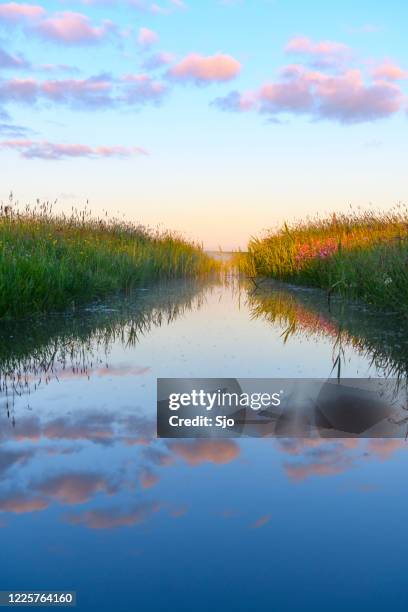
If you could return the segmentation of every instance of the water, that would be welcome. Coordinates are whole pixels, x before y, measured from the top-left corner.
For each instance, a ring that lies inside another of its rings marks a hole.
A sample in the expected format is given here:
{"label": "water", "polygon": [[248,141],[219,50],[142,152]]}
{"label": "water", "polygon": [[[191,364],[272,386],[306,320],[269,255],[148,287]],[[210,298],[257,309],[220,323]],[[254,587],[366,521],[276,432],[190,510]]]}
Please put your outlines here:
{"label": "water", "polygon": [[368,610],[407,610],[408,598],[405,587],[407,501],[405,493],[407,444],[404,439],[157,440],[155,436],[155,386],[157,377],[313,377],[344,376],[405,376],[408,360],[408,336],[404,321],[333,300],[329,310],[325,296],[318,292],[265,284],[257,288],[232,281],[228,284],[175,283],[142,289],[126,300],[115,299],[72,314],[1,327],[0,471],[1,589],[45,590],[77,590],[79,610],[142,611],[171,610]]}

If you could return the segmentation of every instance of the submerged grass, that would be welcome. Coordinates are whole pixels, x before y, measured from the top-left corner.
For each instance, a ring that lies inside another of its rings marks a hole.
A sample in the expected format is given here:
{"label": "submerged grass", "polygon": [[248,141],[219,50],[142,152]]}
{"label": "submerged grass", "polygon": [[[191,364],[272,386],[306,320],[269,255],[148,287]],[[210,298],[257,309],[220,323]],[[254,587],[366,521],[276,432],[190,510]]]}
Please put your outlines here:
{"label": "submerged grass", "polygon": [[248,248],[248,255],[240,267],[250,276],[264,276],[298,284],[320,287],[352,299],[361,299],[376,306],[408,314],[408,212],[405,208],[399,207],[390,213],[380,215],[373,212],[342,214],[323,219],[317,218],[291,225],[284,224],[282,228],[263,237],[251,239]]}
{"label": "submerged grass", "polygon": [[198,277],[216,270],[218,264],[204,253],[201,247],[185,240],[175,233],[153,231],[144,227],[114,219],[95,219],[86,210],[79,212],[73,209],[70,215],[54,214],[50,203],[37,204],[35,208],[26,207],[22,212],[9,205],[0,207],[0,318],[17,317],[63,309],[119,291],[127,291],[140,282],[181,277]]}

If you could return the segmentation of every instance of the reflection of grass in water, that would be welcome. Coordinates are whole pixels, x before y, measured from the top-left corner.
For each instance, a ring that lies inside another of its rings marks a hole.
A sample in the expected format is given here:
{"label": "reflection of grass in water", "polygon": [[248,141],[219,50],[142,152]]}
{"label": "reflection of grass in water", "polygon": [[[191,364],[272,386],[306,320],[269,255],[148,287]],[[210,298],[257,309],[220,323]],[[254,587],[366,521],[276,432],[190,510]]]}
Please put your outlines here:
{"label": "reflection of grass in water", "polygon": [[14,212],[12,206],[0,207],[0,317],[18,317],[33,313],[54,311],[115,292],[128,290],[141,281],[182,277],[197,277],[219,269],[219,264],[207,256],[199,246],[183,239],[175,233],[153,231],[144,227],[113,219],[94,219],[86,211],[80,212],[73,211],[70,216],[53,214],[51,206],[38,204],[35,210],[26,209],[22,212]]}
{"label": "reflection of grass in water", "polygon": [[390,377],[405,378],[408,371],[408,322],[402,321],[396,316],[387,316],[367,307],[363,308],[353,304],[349,304],[334,299],[329,309],[325,295],[315,290],[301,290],[273,283],[268,283],[248,293],[248,305],[254,318],[263,318],[272,324],[276,323],[286,328],[282,336],[285,342],[292,335],[301,334],[309,339],[320,336],[333,338],[333,352],[335,360],[342,355],[344,346],[350,346],[371,360],[372,365]]}
{"label": "reflection of grass in water", "polygon": [[118,341],[125,346],[135,346],[141,336],[148,334],[151,329],[170,323],[191,309],[200,307],[204,298],[203,290],[208,284],[197,281],[180,280],[149,287],[126,298],[111,298],[107,306],[97,306],[76,312],[71,315],[56,315],[38,319],[34,326],[31,321],[10,322],[3,321],[0,325],[0,393],[6,397],[6,406],[8,411],[13,404],[16,396],[29,394],[42,384],[46,384],[52,379],[58,378],[58,373],[68,369],[74,374],[87,376],[96,367],[107,364],[109,352],[114,342]]}
{"label": "reflection of grass in water", "polygon": [[299,284],[319,287],[336,292],[346,297],[360,299],[380,307],[407,313],[408,295],[408,210],[399,207],[391,213],[379,215],[374,213],[355,213],[335,215],[325,219],[315,218],[289,226],[285,224],[279,230],[268,233],[264,238],[251,238],[248,249],[248,257],[241,262],[241,267],[251,276],[264,276]]}

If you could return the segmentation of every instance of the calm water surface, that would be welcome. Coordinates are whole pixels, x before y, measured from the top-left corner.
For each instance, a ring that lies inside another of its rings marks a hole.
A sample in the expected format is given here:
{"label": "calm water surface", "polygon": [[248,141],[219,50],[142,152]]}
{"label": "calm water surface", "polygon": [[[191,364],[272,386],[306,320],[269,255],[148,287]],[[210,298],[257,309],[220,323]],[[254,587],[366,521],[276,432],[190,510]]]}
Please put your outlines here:
{"label": "calm water surface", "polygon": [[130,300],[114,300],[73,314],[1,327],[0,479],[1,589],[46,590],[77,590],[79,610],[141,611],[176,610],[218,611],[277,610],[407,610],[407,445],[404,440],[308,439],[156,440],[155,395],[156,377],[254,377],[405,376],[408,362],[408,330],[402,321],[359,307],[334,301],[329,309],[324,294],[266,284],[257,288],[233,281],[222,285],[179,282],[138,291]]}

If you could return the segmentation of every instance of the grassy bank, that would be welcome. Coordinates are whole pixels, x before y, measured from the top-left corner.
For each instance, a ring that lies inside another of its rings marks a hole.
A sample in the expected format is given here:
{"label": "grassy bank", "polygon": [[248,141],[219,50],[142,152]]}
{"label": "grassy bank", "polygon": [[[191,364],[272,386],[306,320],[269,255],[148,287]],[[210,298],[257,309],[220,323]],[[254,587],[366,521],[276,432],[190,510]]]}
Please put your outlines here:
{"label": "grassy bank", "polygon": [[275,282],[262,282],[257,291],[253,291],[253,284],[249,284],[247,303],[253,318],[266,321],[272,325],[284,328],[282,339],[285,344],[291,336],[306,339],[311,343],[320,337],[332,343],[332,356],[328,355],[327,368],[328,373],[333,367],[332,374],[340,375],[348,359],[346,348],[350,347],[361,355],[375,367],[382,371],[388,377],[406,379],[408,372],[408,319],[397,314],[385,317],[383,312],[373,307],[362,305],[351,308],[340,298],[333,297],[330,309],[327,308],[327,301],[321,292],[313,291],[300,291],[295,287]]}
{"label": "grassy bank", "polygon": [[215,270],[217,265],[197,244],[189,243],[174,233],[152,231],[143,227],[115,220],[95,219],[85,212],[73,212],[70,216],[53,214],[51,205],[39,203],[36,208],[18,212],[9,206],[0,208],[0,318],[25,316],[31,314],[63,309],[119,291],[127,291],[139,283],[162,278],[197,277]]}
{"label": "grassy bank", "polygon": [[30,394],[39,384],[46,385],[52,380],[67,377],[86,377],[109,367],[110,354],[114,344],[129,348],[137,345],[140,340],[155,328],[176,320],[187,312],[199,309],[203,303],[205,289],[215,281],[208,277],[201,279],[181,279],[158,283],[151,287],[149,291],[135,291],[128,295],[118,294],[107,297],[103,308],[78,309],[67,316],[64,312],[50,316],[24,319],[0,320],[0,394],[3,398],[2,407],[11,409],[16,399],[26,395],[28,405],[30,401]]}
{"label": "grassy bank", "polygon": [[377,306],[408,314],[408,211],[400,208],[393,212],[381,215],[372,213],[335,215],[325,219],[315,219],[291,225],[284,224],[279,230],[268,233],[265,237],[251,239],[248,249],[248,256],[244,264],[244,271],[251,276],[265,276],[297,284],[320,287],[352,299],[360,299]]}

